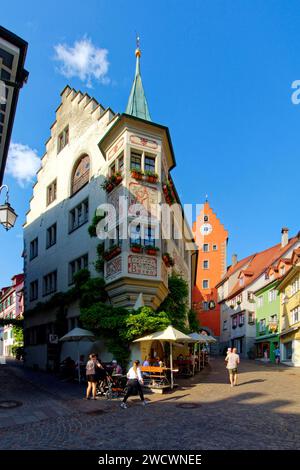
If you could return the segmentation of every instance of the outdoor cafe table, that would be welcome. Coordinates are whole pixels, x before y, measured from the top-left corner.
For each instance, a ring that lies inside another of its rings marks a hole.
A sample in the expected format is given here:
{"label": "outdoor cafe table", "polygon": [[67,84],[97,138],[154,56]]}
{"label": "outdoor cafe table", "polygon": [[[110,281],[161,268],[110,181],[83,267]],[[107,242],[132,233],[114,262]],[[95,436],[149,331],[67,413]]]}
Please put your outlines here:
{"label": "outdoor cafe table", "polygon": [[193,361],[190,359],[184,359],[182,360],[174,360],[174,365],[178,367],[179,372],[177,373],[180,375],[192,375],[193,373]]}

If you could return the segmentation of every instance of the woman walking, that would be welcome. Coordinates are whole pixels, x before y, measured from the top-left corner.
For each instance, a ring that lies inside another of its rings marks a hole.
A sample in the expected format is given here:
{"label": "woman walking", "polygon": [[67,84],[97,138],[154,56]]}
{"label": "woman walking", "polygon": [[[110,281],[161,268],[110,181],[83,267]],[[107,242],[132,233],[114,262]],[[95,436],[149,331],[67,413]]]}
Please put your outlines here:
{"label": "woman walking", "polygon": [[103,367],[97,359],[96,355],[94,354],[90,354],[89,359],[86,365],[86,378],[88,383],[85,400],[86,399],[87,400],[91,397],[89,397],[91,390],[92,392],[92,399],[96,400],[96,385],[98,380],[96,372],[96,368],[103,369],[105,369]]}
{"label": "woman walking", "polygon": [[143,380],[141,371],[139,366],[141,361],[137,360],[136,359],[133,363],[133,365],[129,370],[127,374],[128,381],[127,384],[127,391],[121,404],[121,408],[126,409],[127,407],[126,401],[130,395],[133,395],[138,391],[141,400],[144,406],[145,404],[146,406],[146,402],[144,398],[143,391],[141,385],[143,384]]}

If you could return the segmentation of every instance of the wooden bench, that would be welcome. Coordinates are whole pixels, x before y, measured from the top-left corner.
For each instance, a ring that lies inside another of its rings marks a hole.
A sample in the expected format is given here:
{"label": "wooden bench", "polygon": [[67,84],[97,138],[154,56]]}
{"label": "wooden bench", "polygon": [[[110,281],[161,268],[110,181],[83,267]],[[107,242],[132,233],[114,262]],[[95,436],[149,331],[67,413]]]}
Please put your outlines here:
{"label": "wooden bench", "polygon": [[144,386],[149,388],[153,391],[163,393],[163,390],[170,388],[170,384],[166,375],[166,368],[157,366],[141,366],[140,368],[143,375],[144,382]]}

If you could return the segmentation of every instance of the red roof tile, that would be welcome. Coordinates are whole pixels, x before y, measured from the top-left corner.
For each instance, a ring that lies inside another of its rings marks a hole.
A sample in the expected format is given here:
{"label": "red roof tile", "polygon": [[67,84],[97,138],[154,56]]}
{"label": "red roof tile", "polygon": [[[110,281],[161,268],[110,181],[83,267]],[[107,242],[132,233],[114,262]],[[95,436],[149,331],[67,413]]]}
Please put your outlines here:
{"label": "red roof tile", "polygon": [[[245,281],[243,286],[241,287],[239,282],[236,283],[229,294],[227,298],[228,299],[233,297],[242,291],[255,280],[261,275],[272,265],[282,258],[283,258],[287,251],[292,248],[295,243],[300,240],[298,235],[290,239],[288,243],[285,247],[282,247],[280,243],[272,247],[258,253],[252,256],[247,266],[247,271],[253,272],[253,276],[245,277]],[[237,269],[231,272],[227,271],[226,278],[230,277]],[[245,258],[243,261],[248,258]],[[236,267],[237,265],[233,266]]]}

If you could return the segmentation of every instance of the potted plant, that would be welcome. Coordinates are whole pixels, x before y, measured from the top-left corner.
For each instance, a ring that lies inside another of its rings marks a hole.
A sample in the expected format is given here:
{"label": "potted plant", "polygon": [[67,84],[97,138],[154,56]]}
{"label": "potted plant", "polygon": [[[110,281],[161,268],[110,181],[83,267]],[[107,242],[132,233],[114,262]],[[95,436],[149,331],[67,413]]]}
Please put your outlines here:
{"label": "potted plant", "polygon": [[143,248],[143,246],[139,243],[132,243],[131,246],[131,251],[135,253],[141,253]]}
{"label": "potted plant", "polygon": [[123,178],[121,173],[119,172],[115,173],[110,176],[107,176],[101,185],[102,188],[108,193],[112,191],[117,185],[119,185]]}
{"label": "potted plant", "polygon": [[152,171],[148,170],[146,170],[144,174],[145,174],[147,182],[153,183],[157,183],[158,178],[158,174]]}
{"label": "potted plant", "polygon": [[234,304],[231,304],[230,307],[232,309],[234,309]]}
{"label": "potted plant", "polygon": [[133,169],[132,167],[131,172],[132,177],[138,180],[142,180],[143,178],[143,174],[142,170],[134,168]]}
{"label": "potted plant", "polygon": [[117,245],[113,245],[110,249],[106,250],[103,254],[103,258],[107,261],[115,257],[121,253],[121,247]]}
{"label": "potted plant", "polygon": [[162,257],[162,258],[164,262],[167,267],[171,267],[174,266],[174,261],[172,257],[171,257],[169,253],[164,253]]}
{"label": "potted plant", "polygon": [[145,251],[147,255],[156,256],[158,251],[159,251],[159,248],[155,246],[149,246],[145,248]]}

